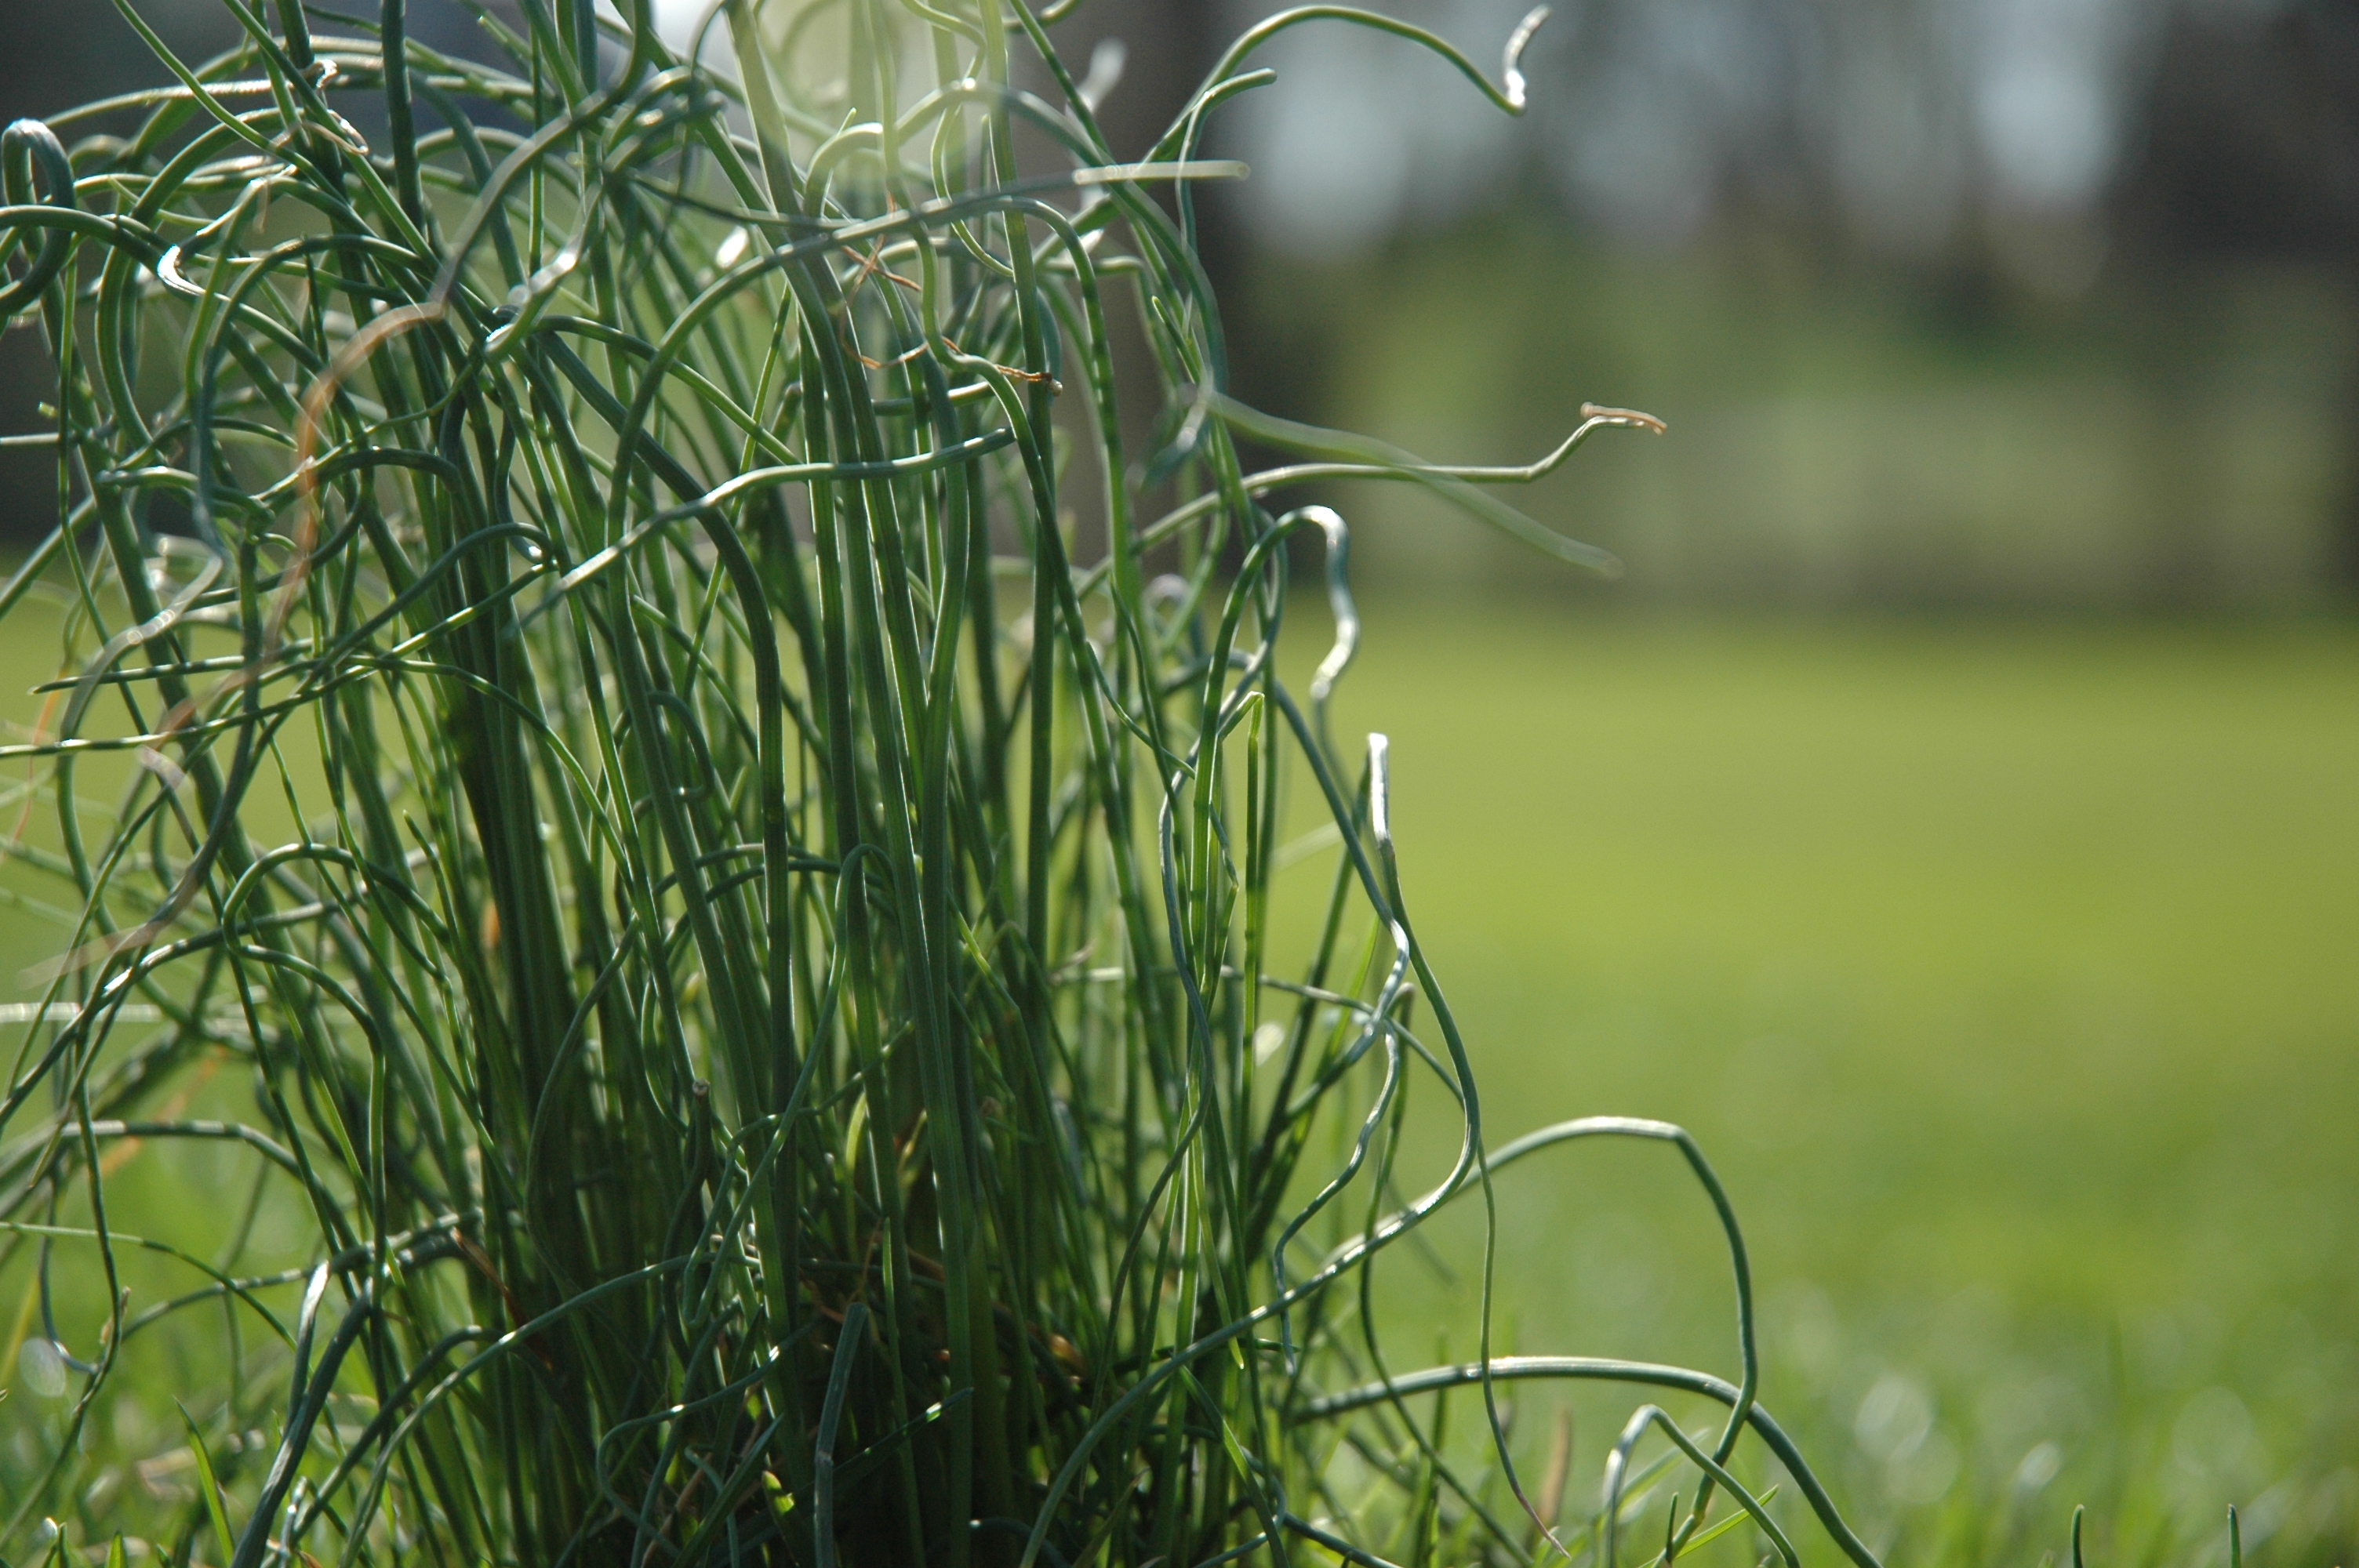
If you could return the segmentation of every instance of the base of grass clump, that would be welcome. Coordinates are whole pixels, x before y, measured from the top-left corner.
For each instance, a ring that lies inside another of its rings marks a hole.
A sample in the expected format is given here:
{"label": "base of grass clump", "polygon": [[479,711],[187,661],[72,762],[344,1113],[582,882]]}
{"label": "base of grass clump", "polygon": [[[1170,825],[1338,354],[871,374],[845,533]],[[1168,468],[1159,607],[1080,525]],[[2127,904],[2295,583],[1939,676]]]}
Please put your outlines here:
{"label": "base of grass clump", "polygon": [[[282,0],[219,59],[168,64],[179,86],[6,132],[6,314],[29,317],[52,354],[60,523],[0,598],[53,646],[11,854],[52,928],[0,1114],[7,1282],[23,1292],[0,1550],[93,1551],[122,1533],[180,1562],[1119,1563],[1531,1561],[1559,1546],[1610,1565],[1627,1513],[1669,1484],[1665,1562],[1734,1527],[1790,1563],[1796,1547],[1745,1477],[1769,1455],[1842,1552],[1876,1567],[1758,1396],[1750,1274],[1733,1208],[1694,1141],[1665,1123],[1593,1118],[1499,1143],[1403,898],[1381,738],[1347,755],[1324,719],[1355,643],[1342,518],[1284,494],[1342,475],[1414,482],[1572,563],[1609,564],[1497,501],[1602,427],[1657,422],[1601,408],[1528,469],[1458,469],[1256,414],[1223,396],[1223,340],[1191,245],[1187,184],[1244,171],[1193,157],[1203,112],[1263,81],[1246,57],[1298,12],[1245,34],[1145,159],[1115,159],[1043,29],[1019,0],[715,8],[734,77],[674,57],[635,0],[625,22],[527,0],[521,33],[485,16],[488,66],[405,42],[401,0],[359,20]],[[1667,1142],[1723,1223],[1735,1278],[1737,1378],[1615,1360],[1493,1355],[1486,1249],[1475,1360],[1403,1374],[1382,1357],[1372,1262],[1450,1204],[1490,1205],[1494,1173],[1573,1139]],[[1512,1465],[1501,1388],[1527,1379],[1601,1379],[1724,1405],[1702,1436],[1644,1405],[1612,1450],[1596,1517],[1556,1530]],[[1288,789],[1321,802],[1339,839],[1318,930],[1274,930],[1268,892]],[[1321,535],[1340,637],[1300,701],[1276,672],[1290,540]],[[1120,310],[1145,332],[1162,406],[1153,450],[1125,451],[1107,319]],[[1419,1086],[1461,1124],[1456,1157],[1420,1196],[1397,1191],[1403,1118]],[[1409,1401],[1462,1384],[1480,1392],[1488,1457],[1457,1455]],[[1511,114],[1530,18],[1508,45],[1503,85],[1418,28],[1324,7],[1436,51]],[[1036,51],[1064,105],[1010,86],[1012,49]],[[1072,560],[1069,508],[1103,519],[1103,558]],[[1057,168],[1017,167],[1019,127],[1062,150]],[[1301,460],[1248,472],[1233,430]]]}

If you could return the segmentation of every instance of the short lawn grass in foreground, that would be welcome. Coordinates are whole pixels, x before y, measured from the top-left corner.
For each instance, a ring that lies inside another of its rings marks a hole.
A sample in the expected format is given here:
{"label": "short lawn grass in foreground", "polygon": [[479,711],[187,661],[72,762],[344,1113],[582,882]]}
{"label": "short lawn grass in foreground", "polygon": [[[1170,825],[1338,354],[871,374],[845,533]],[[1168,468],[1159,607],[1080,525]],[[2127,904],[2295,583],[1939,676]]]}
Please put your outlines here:
{"label": "short lawn grass in foreground", "polygon": [[[1382,712],[1395,739],[1396,819],[1423,881],[1423,934],[1453,982],[1477,1068],[1514,1130],[1603,1108],[1681,1121],[1702,1136],[1742,1202],[1765,1293],[1770,1397],[1811,1403],[1793,1417],[1896,1562],[2039,1562],[2086,1499],[2094,1561],[2225,1563],[2224,1507],[2244,1509],[2245,1546],[2269,1563],[2349,1562],[2359,1500],[2359,1354],[2351,1303],[2359,1277],[2359,639],[2345,626],[1662,620],[1379,600],[1364,607],[1373,633],[1337,722]],[[1502,1183],[1503,1244],[1523,1271],[1506,1304],[1522,1350],[1564,1346],[1712,1365],[1721,1330],[1709,1217],[1637,1151],[1605,1150]],[[1454,1316],[1457,1292],[1408,1261],[1388,1267],[1408,1346]],[[1575,1474],[1612,1439],[1616,1412],[1580,1403]]]}

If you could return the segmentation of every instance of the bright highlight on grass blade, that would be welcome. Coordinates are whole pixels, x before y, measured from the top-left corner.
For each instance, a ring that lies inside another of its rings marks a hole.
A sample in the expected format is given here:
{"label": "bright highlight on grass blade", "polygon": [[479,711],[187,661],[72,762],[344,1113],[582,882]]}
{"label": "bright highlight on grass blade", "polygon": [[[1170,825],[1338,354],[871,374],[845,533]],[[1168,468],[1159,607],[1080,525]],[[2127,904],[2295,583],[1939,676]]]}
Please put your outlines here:
{"label": "bright highlight on grass blade", "polygon": [[[53,365],[60,521],[0,606],[54,649],[34,730],[4,754],[32,770],[10,855],[45,878],[54,945],[21,957],[40,995],[1,1014],[15,1044],[0,1119],[0,1269],[25,1281],[18,1381],[47,1406],[0,1459],[0,1553],[76,1498],[75,1551],[123,1532],[225,1562],[1210,1563],[1299,1556],[1527,1563],[1532,1540],[1498,1384],[1549,1376],[1688,1390],[1730,1407],[1723,1432],[1635,1462],[1636,1427],[1614,1476],[1692,1476],[1664,1555],[1713,1540],[1715,1487],[1783,1548],[1750,1473],[1773,1454],[1843,1551],[1874,1564],[1757,1396],[1749,1271],[1732,1208],[1692,1140],[1658,1122],[1568,1123],[1491,1153],[1467,1049],[1409,918],[1379,736],[1364,758],[1329,737],[1327,704],[1358,643],[1343,515],[1265,498],[1339,476],[1406,480],[1571,562],[1612,566],[1495,499],[1637,413],[1589,407],[1560,449],[1525,470],[1452,468],[1234,404],[1186,191],[1245,168],[1193,156],[1206,110],[1267,78],[1241,66],[1259,40],[1305,20],[1372,27],[1437,52],[1512,113],[1535,12],[1506,48],[1503,89],[1431,34],[1344,6],[1293,12],[1250,33],[1142,161],[1114,159],[1090,113],[1115,67],[1077,84],[1022,5],[860,1],[796,14],[724,0],[737,79],[673,58],[646,15],[528,2],[481,65],[408,40],[400,0],[362,22],[287,3],[234,9],[243,42],[112,108],[128,130],[73,146],[25,121],[0,146],[0,312],[30,321]],[[1491,1355],[1486,1258],[1480,1356],[1467,1366],[1387,1376],[1371,1270],[1434,1215],[1489,1191],[1495,1166],[1592,1134],[1674,1142],[1726,1227],[1739,1304],[1738,1381],[1644,1364]],[[1337,636],[1301,704],[1277,673],[1291,548],[1318,543]],[[1450,1173],[1417,1197],[1398,1191],[1408,1106],[1439,1098],[1462,1128]],[[1272,876],[1313,859],[1331,879],[1319,930],[1275,928]],[[1454,1384],[1481,1390],[1489,1459],[1438,1436]],[[1125,449],[1125,388],[1160,406],[1155,452]],[[1233,432],[1312,460],[1248,471]],[[1020,86],[1035,51],[1062,105]]]}

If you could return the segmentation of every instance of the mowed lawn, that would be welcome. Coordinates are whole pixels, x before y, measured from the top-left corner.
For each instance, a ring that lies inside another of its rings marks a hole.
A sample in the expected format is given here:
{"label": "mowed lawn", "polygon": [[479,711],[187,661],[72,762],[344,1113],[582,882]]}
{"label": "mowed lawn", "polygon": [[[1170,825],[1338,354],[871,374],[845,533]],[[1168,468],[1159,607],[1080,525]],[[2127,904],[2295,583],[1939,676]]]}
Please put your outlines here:
{"label": "mowed lawn", "polygon": [[[2359,1484],[2359,638],[2349,627],[1864,621],[1689,621],[1379,600],[1365,605],[1364,654],[1337,697],[1338,738],[1388,731],[1405,896],[1470,1043],[1492,1141],[1570,1116],[1615,1111],[1680,1120],[1703,1139],[1744,1216],[1763,1293],[1768,1401],[1829,1460],[1843,1495],[1902,1556],[2038,1562],[2086,1499],[2107,1562],[2225,1560],[2224,1506],[2238,1504],[2271,1563],[2347,1561]],[[1666,1150],[1587,1146],[1547,1156],[1500,1181],[1502,1312],[1518,1350],[1698,1360],[1734,1375],[1728,1274],[1702,1195]],[[1396,1368],[1471,1350],[1472,1249],[1456,1247],[1457,1284],[1401,1263]],[[1629,1400],[1584,1402],[1575,1474],[1589,1487]],[[1325,888],[1323,854],[1288,873],[1301,916]],[[1288,630],[1306,667],[1326,631],[1308,602]]]}
{"label": "mowed lawn", "polygon": [[[2092,1507],[2091,1568],[2225,1563],[2224,1506],[2241,1507],[2256,1568],[2335,1568],[2359,1541],[2359,630],[2343,626],[1669,619],[1380,597],[1366,602],[1364,654],[1338,695],[1334,730],[1353,752],[1371,728],[1393,737],[1393,816],[1408,903],[1473,1051],[1491,1142],[1571,1116],[1614,1111],[1680,1120],[1700,1135],[1739,1205],[1761,1289],[1767,1403],[1801,1439],[1841,1501],[1895,1564],[2062,1561],[2072,1503]],[[1703,1197],[1664,1148],[1582,1145],[1545,1154],[1499,1180],[1502,1348],[1680,1360],[1734,1374],[1728,1269]],[[1379,1297],[1394,1370],[1472,1355],[1476,1251],[1467,1225],[1385,1266]],[[139,1160],[121,1174],[119,1226],[185,1227],[188,1183],[227,1179],[234,1163],[210,1147]],[[1570,1516],[1590,1511],[1607,1446],[1638,1396],[1577,1393]],[[1312,926],[1332,855],[1308,853],[1281,880],[1281,930]],[[1306,598],[1287,628],[1298,692],[1324,644],[1324,615]],[[1559,1392],[1512,1389],[1522,1447],[1544,1453]],[[2,648],[16,690],[54,672],[55,648],[19,631]],[[27,961],[55,949],[57,933],[13,908],[0,928]],[[1448,1158],[1431,1085],[1416,1091],[1436,1130],[1399,1184],[1413,1188]],[[1787,1489],[1779,1500],[1809,1562],[1830,1560]],[[154,1430],[162,1442],[177,1377],[158,1363]],[[1761,1555],[1744,1530],[1707,1550],[1723,1565]],[[82,792],[112,798],[123,765],[92,763]],[[55,899],[55,885],[17,865],[0,885]],[[22,1269],[1,1282],[13,1316],[28,1285]],[[1299,771],[1290,783],[1299,824],[1314,820]],[[1452,1441],[1471,1443],[1473,1408],[1461,1399]],[[11,1400],[0,1434],[34,1414]]]}

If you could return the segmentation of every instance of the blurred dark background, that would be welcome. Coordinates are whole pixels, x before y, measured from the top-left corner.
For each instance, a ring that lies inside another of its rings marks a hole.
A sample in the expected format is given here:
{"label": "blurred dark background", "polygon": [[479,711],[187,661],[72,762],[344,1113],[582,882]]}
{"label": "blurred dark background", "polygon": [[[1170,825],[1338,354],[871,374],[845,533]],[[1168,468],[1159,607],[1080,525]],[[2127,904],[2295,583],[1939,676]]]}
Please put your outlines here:
{"label": "blurred dark background", "polygon": [[[1446,461],[1522,460],[1553,444],[1585,398],[1647,408],[1671,422],[1673,439],[1603,441],[1527,498],[1544,521],[1620,551],[1632,571],[1613,596],[1639,602],[2312,609],[2353,603],[2359,562],[2359,7],[2341,0],[1570,0],[1538,34],[1526,59],[1531,112],[1503,117],[1444,65],[1398,40],[1326,22],[1294,30],[1257,55],[1279,78],[1215,115],[1209,150],[1251,161],[1252,179],[1202,194],[1209,260],[1228,303],[1236,392],[1274,413],[1368,430]],[[1119,151],[1144,150],[1236,31],[1277,7],[1251,0],[1093,0],[1056,32],[1078,71],[1106,36],[1128,44],[1128,70],[1103,110]],[[11,0],[0,8],[0,114],[38,114],[163,79],[114,6],[93,0]],[[1369,578],[1564,586],[1519,551],[1397,489],[1345,495]],[[1491,72],[1523,0],[1397,0],[1391,9],[1454,40]],[[47,522],[55,482],[39,453],[0,453],[0,535],[22,541]],[[0,341],[0,428],[38,428],[38,354],[23,330]],[[176,47],[200,56],[229,38],[211,0],[144,0],[141,10]],[[440,48],[471,49],[473,23],[453,0],[416,0],[413,35]],[[685,29],[701,6],[668,0],[666,21]]]}

